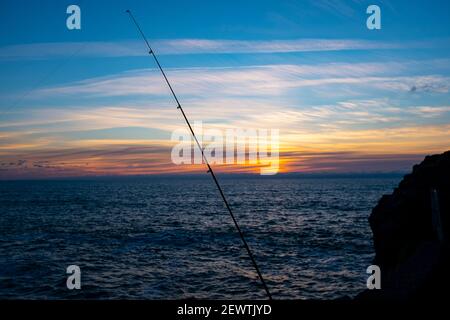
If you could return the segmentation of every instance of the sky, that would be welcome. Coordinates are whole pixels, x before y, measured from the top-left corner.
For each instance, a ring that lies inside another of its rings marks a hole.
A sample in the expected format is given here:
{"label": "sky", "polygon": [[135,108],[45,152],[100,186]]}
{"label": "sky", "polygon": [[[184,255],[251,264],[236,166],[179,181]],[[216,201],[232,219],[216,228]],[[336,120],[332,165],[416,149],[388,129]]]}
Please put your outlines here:
{"label": "sky", "polygon": [[[204,127],[222,130],[229,128],[279,129],[280,172],[316,173],[321,172],[406,172],[426,155],[450,150],[450,2],[434,0],[423,1],[353,0],[255,1],[47,1],[1,0],[0,6],[0,179],[43,178],[51,177],[204,172],[202,165],[174,165],[171,160],[171,151],[176,142],[171,140],[172,131],[187,127],[136,29],[124,11],[130,8],[148,37],[191,122],[202,121]],[[81,30],[69,30],[66,26],[67,6],[77,4],[81,10]],[[366,25],[368,5],[377,4],[381,10],[381,30],[369,30]],[[218,171],[259,173],[256,165],[216,165]]]}

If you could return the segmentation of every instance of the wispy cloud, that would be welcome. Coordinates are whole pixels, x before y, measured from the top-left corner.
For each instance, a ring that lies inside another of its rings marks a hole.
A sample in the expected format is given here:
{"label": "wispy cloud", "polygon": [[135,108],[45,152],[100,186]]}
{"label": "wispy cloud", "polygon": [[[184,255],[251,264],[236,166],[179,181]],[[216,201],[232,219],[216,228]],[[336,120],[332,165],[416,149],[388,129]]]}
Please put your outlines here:
{"label": "wispy cloud", "polygon": [[[450,113],[450,106],[423,106],[397,107],[387,99],[371,100],[351,100],[332,105],[306,106],[299,108],[276,104],[262,100],[250,100],[243,104],[240,99],[218,100],[212,113],[210,100],[188,106],[191,119],[204,120],[204,128],[280,128],[280,150],[282,170],[307,172],[324,171],[344,172],[353,171],[376,171],[407,170],[416,158],[427,153],[439,152],[450,147],[450,126],[446,124],[420,124],[420,118],[439,117]],[[144,174],[197,171],[202,170],[201,166],[177,167],[170,162],[170,149],[174,142],[167,140],[146,139],[130,134],[121,138],[99,138],[93,130],[86,138],[73,137],[73,132],[106,128],[141,127],[168,131],[185,127],[176,109],[155,105],[146,107],[136,106],[81,108],[72,107],[61,109],[37,109],[22,115],[22,121],[2,124],[0,140],[0,178],[19,177],[124,174]],[[238,166],[218,169],[238,172],[251,172],[254,168]],[[16,135],[18,127],[28,128]]]}
{"label": "wispy cloud", "polygon": [[450,114],[450,106],[420,106],[412,108],[408,111],[416,115],[426,118],[436,118],[441,117],[446,114]]}
{"label": "wispy cloud", "polygon": [[[342,131],[327,134],[312,132],[316,139],[300,134],[296,136],[295,144],[289,143],[289,137],[284,137],[280,153],[281,170],[292,172],[347,172],[402,171],[409,170],[412,164],[427,154],[438,152],[449,147],[450,129],[448,125],[444,126],[407,127],[387,130]],[[203,166],[176,166],[170,162],[171,142],[143,140],[87,140],[83,141],[68,141],[60,148],[38,146],[28,149],[17,144],[14,151],[0,150],[0,179],[24,177],[99,175],[118,175],[186,172],[200,172],[204,170]],[[216,166],[216,169],[237,172],[253,172],[254,168],[249,166]]]}
{"label": "wispy cloud", "polygon": [[[371,50],[420,48],[434,47],[442,42],[437,40],[433,41],[397,42],[356,39],[318,39],[264,40],[233,40],[211,39],[173,39],[155,40],[151,43],[158,54],[220,54],[243,53],[268,53],[301,52],[337,51],[352,50]],[[72,56],[83,57],[127,57],[147,55],[147,51],[140,40],[129,40],[127,41],[105,42],[98,41],[86,42],[65,42],[43,43],[20,44],[0,47],[0,61],[36,59],[49,59]]]}
{"label": "wispy cloud", "polygon": [[[398,106],[387,99],[363,100],[350,100],[328,105],[305,106],[279,104],[263,100],[222,99],[214,102],[208,100],[187,103],[186,107],[191,121],[203,121],[206,127],[221,129],[232,128],[279,128],[286,144],[294,145],[298,142],[307,144],[324,143],[340,137],[344,143],[350,137],[356,141],[362,138],[358,134],[367,130],[378,130],[378,135],[373,132],[366,136],[384,141],[391,129],[423,125],[424,120],[429,126],[441,124],[440,120],[450,115],[450,106]],[[4,149],[14,150],[15,146],[21,145],[28,148],[55,147],[59,143],[63,144],[67,141],[93,139],[97,136],[101,136],[101,130],[119,128],[142,128],[158,130],[168,139],[170,132],[184,126],[179,113],[173,106],[165,105],[152,104],[143,106],[135,105],[108,107],[67,107],[63,109],[47,109],[39,108],[32,112],[28,111],[23,114],[18,114],[19,120],[12,120],[0,126],[2,133],[0,140]],[[127,139],[141,140],[142,133],[128,129]],[[113,137],[124,135],[124,131],[120,131]],[[80,136],[79,132],[86,132],[90,135]],[[413,136],[421,136],[420,132],[416,132]]]}
{"label": "wispy cloud", "polygon": [[320,9],[332,14],[337,15],[341,15],[347,17],[351,17],[355,15],[355,4],[357,4],[361,1],[355,0],[346,1],[342,0],[316,0],[314,1],[310,1],[312,4]]}
{"label": "wispy cloud", "polygon": [[341,16],[345,18],[353,17],[366,11],[364,9],[373,4],[377,4],[383,8],[388,8],[394,12],[394,3],[389,0],[379,0],[375,3],[373,1],[363,0],[310,0],[309,2],[314,6],[325,12],[330,13],[337,16]]}
{"label": "wispy cloud", "polygon": [[[408,63],[335,63],[312,65],[277,65],[251,66],[231,68],[208,68],[167,69],[168,74],[177,92],[183,95],[210,96],[263,96],[283,94],[293,89],[307,87],[327,87],[329,92],[332,85],[346,86],[350,88],[362,87],[395,92],[405,92],[418,93],[423,92],[448,93],[450,85],[450,80],[447,76],[435,75],[422,75],[410,76],[402,75],[409,67]],[[89,79],[62,86],[41,89],[35,92],[35,96],[68,95],[83,95],[104,97],[108,96],[157,95],[167,95],[168,91],[157,71],[153,69],[136,70],[109,76]]]}

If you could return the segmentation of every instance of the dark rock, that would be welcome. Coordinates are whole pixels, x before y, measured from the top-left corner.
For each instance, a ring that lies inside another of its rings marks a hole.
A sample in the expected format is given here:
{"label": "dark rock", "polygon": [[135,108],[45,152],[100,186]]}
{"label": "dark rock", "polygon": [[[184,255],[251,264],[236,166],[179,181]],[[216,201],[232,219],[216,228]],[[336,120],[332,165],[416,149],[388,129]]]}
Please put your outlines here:
{"label": "dark rock", "polygon": [[[406,175],[391,195],[385,195],[381,198],[369,217],[369,221],[373,234],[374,247],[376,255],[373,263],[381,268],[381,289],[367,290],[360,294],[356,299],[408,300],[415,299],[438,299],[447,298],[443,294],[450,285],[450,277],[445,274],[449,268],[449,249],[448,242],[450,214],[450,150],[440,155],[427,156],[422,163],[414,166],[411,174]],[[440,221],[436,222],[436,214],[432,215],[432,207],[440,213]],[[437,201],[432,205],[432,193],[434,189]],[[437,232],[440,227],[441,233]]]}

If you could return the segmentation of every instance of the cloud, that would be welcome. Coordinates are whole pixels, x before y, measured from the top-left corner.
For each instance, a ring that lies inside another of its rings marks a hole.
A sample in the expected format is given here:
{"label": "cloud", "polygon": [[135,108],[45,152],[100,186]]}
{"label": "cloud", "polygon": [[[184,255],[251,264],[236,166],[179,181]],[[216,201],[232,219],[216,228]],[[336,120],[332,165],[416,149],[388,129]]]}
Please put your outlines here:
{"label": "cloud", "polygon": [[[397,107],[387,99],[367,100],[347,100],[335,104],[299,107],[278,104],[262,99],[243,100],[222,98],[213,106],[210,100],[187,106],[190,120],[204,120],[204,128],[280,128],[281,169],[285,171],[315,172],[320,171],[346,172],[351,171],[387,171],[408,169],[416,154],[422,155],[448,149],[450,138],[450,125],[420,124],[419,118],[436,117],[450,111],[450,106],[423,106]],[[63,109],[37,109],[20,115],[21,121],[12,121],[8,124],[3,124],[0,140],[0,157],[1,161],[0,178],[124,174],[143,174],[198,171],[203,170],[202,166],[176,167],[170,161],[170,152],[173,142],[168,140],[146,139],[128,134],[122,138],[97,137],[94,130],[84,138],[74,137],[71,132],[106,128],[141,127],[168,131],[186,127],[177,109],[158,105],[142,106],[122,106],[82,107],[67,107]],[[233,166],[219,169],[237,172],[251,172],[256,168],[243,166]],[[20,134],[15,136],[18,129]]]}
{"label": "cloud", "polygon": [[[314,141],[303,135],[297,135],[296,141],[286,141],[286,137],[282,137],[282,144],[280,152],[280,160],[281,170],[285,172],[370,172],[403,171],[407,170],[424,155],[439,152],[447,148],[450,135],[450,126],[436,126],[408,127],[385,130],[380,129],[376,130],[344,131],[322,134],[311,132],[318,138]],[[0,179],[17,178],[44,177],[150,174],[185,172],[204,172],[203,165],[185,166],[176,166],[170,162],[171,143],[151,140],[142,141],[136,140],[88,140],[67,142],[60,148],[42,146],[29,150],[18,147],[13,153],[1,153],[0,170]],[[233,166],[215,166],[216,171],[243,172],[255,172],[255,166]]]}
{"label": "cloud", "polygon": [[297,172],[331,172],[335,173],[362,172],[405,172],[410,170],[413,165],[423,159],[426,153],[419,153],[415,152],[411,153],[373,153],[340,151],[342,152],[291,152],[283,154],[288,171]]}
{"label": "cloud", "polygon": [[169,173],[178,170],[170,161],[170,146],[166,144],[160,144],[156,141],[141,141],[137,143],[132,141],[112,142],[103,142],[89,142],[84,145],[77,143],[67,143],[64,148],[51,148],[36,150],[29,152],[20,151],[14,155],[3,155],[0,161],[0,179],[40,177],[65,177],[85,175],[90,176],[115,174],[122,175],[138,174]]}
{"label": "cloud", "polygon": [[[302,52],[338,51],[351,50],[365,50],[404,49],[414,47],[432,47],[436,46],[436,41],[416,42],[387,42],[357,39],[302,39],[280,40],[234,40],[212,39],[165,39],[152,41],[153,49],[159,54],[222,54],[245,53],[269,53]],[[34,60],[73,57],[123,57],[144,56],[148,54],[145,45],[139,40],[126,40],[113,42],[96,41],[88,42],[62,42],[19,44],[0,47],[0,61],[21,60]]]}
{"label": "cloud", "polygon": [[395,91],[401,91],[415,93],[448,93],[450,86],[450,78],[445,76],[435,75],[426,75],[424,76],[396,77],[390,79],[386,79],[383,81],[375,84],[378,88]]}
{"label": "cloud", "polygon": [[[365,0],[310,0],[309,2],[314,6],[318,8],[322,11],[325,11],[332,14],[337,16],[341,16],[345,18],[352,18],[356,15],[361,13],[366,11],[364,10],[372,3]],[[394,4],[391,0],[378,0],[376,4],[384,8],[388,8],[393,11],[395,11]]]}
{"label": "cloud", "polygon": [[330,13],[337,15],[341,15],[347,17],[353,17],[355,14],[355,10],[354,6],[360,2],[356,0],[347,1],[339,0],[315,0],[309,2],[323,11],[324,10]]}
{"label": "cloud", "polygon": [[[279,129],[284,140],[288,144],[294,145],[298,142],[310,144],[322,143],[341,137],[337,144],[345,144],[348,138],[357,141],[363,137],[358,133],[373,130],[367,137],[382,142],[395,136],[393,132],[388,130],[405,128],[418,124],[438,125],[450,110],[450,106],[397,106],[388,99],[349,100],[327,105],[308,105],[301,106],[278,103],[261,99],[222,99],[213,102],[208,99],[189,103],[184,106],[190,121],[202,121],[205,127],[223,130],[227,128],[258,128]],[[87,140],[107,142],[122,136],[130,141],[137,141],[146,137],[160,137],[167,140],[171,131],[185,127],[180,114],[173,106],[150,103],[146,105],[136,105],[81,107],[72,106],[62,109],[40,108],[17,115],[17,120],[12,119],[0,126],[2,133],[0,137],[2,150],[35,149],[53,147],[64,147],[66,142],[81,141],[84,145]],[[411,137],[425,135],[426,131],[410,133]],[[143,128],[139,132],[130,128]],[[404,132],[395,131],[400,137]],[[102,130],[108,130],[109,134],[103,134]],[[122,130],[114,132],[114,128]],[[157,129],[159,134],[155,135]]]}
{"label": "cloud", "polygon": [[[265,96],[286,94],[291,89],[321,87],[328,89],[328,95],[333,91],[332,86],[343,86],[350,90],[374,89],[395,92],[411,92],[411,88],[415,88],[414,93],[448,93],[450,84],[450,77],[438,75],[422,75],[406,76],[401,74],[407,71],[414,63],[387,62],[385,63],[330,63],[314,65],[276,65],[250,66],[230,68],[226,67],[206,67],[200,68],[166,69],[167,74],[177,93],[186,96],[200,96],[204,98],[208,96]],[[75,95],[83,97],[112,97],[142,95],[151,95],[164,97],[171,96],[158,71],[152,68],[144,70],[135,70],[108,76],[88,79],[61,86],[40,89],[34,92],[35,98],[59,95]]]}
{"label": "cloud", "polygon": [[410,109],[409,112],[415,115],[426,118],[437,118],[441,117],[447,113],[450,113],[450,106],[418,106],[420,107],[415,107]]}

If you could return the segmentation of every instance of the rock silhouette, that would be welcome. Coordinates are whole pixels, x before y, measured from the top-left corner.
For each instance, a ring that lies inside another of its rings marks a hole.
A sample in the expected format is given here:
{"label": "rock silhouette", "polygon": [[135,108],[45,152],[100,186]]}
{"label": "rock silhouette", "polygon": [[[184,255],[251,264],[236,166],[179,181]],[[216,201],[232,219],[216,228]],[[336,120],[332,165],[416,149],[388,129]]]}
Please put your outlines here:
{"label": "rock silhouette", "polygon": [[448,238],[450,215],[450,150],[440,155],[427,156],[422,163],[413,167],[412,173],[406,175],[391,195],[385,195],[381,198],[369,217],[369,221],[373,234],[373,239],[376,256],[373,262],[381,268],[381,289],[367,290],[358,295],[355,299],[362,300],[397,300],[402,301],[430,299],[434,300],[446,298],[444,294],[450,286],[450,277],[446,273],[450,271]]}

